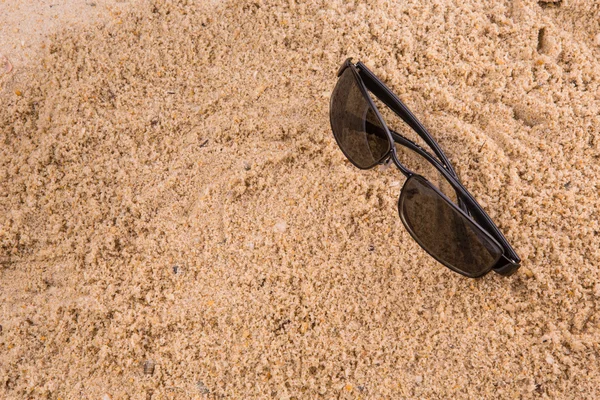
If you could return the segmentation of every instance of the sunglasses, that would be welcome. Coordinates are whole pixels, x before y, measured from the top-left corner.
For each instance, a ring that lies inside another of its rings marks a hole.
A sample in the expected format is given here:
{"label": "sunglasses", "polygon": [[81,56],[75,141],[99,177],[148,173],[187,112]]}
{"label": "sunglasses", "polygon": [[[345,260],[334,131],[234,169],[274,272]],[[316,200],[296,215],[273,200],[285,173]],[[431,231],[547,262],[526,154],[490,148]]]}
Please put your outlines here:
{"label": "sunglasses", "polygon": [[[352,164],[361,169],[370,169],[379,164],[388,164],[391,160],[407,178],[399,196],[398,209],[401,220],[412,237],[426,252],[443,265],[458,273],[471,278],[481,277],[492,270],[504,276],[512,275],[520,267],[520,258],[488,215],[461,183],[452,165],[437,143],[407,107],[362,63],[352,64],[351,59],[347,59],[338,71],[338,80],[330,101],[330,121],[332,130],[339,147]],[[456,204],[443,192],[423,176],[412,171],[399,161],[396,144],[409,149],[432,165],[450,186],[456,197]],[[371,97],[369,92],[398,116],[423,139],[433,152],[435,156],[411,140],[388,128]]]}

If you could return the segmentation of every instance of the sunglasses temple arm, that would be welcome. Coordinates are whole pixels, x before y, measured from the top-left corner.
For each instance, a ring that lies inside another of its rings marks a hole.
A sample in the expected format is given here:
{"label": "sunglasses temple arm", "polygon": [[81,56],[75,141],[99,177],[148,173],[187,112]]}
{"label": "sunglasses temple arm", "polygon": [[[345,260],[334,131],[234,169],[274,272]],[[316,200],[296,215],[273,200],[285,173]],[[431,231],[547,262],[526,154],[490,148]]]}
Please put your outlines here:
{"label": "sunglasses temple arm", "polygon": [[435,140],[401,100],[361,62],[356,63],[360,75],[365,85],[373,94],[393,111],[406,123],[433,149],[435,154],[439,157],[445,167],[456,177],[458,177],[450,162],[441,149]]}

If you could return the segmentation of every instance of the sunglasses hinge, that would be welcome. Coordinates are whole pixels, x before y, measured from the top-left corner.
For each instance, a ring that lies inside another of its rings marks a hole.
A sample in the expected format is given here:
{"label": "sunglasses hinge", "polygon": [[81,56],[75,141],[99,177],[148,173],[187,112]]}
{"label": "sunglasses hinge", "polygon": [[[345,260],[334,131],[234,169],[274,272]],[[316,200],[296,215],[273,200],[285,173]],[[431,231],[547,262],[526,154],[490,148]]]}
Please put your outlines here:
{"label": "sunglasses hinge", "polygon": [[337,73],[337,77],[340,77],[345,70],[351,65],[352,65],[352,61],[351,63],[352,58],[350,57],[343,62]]}

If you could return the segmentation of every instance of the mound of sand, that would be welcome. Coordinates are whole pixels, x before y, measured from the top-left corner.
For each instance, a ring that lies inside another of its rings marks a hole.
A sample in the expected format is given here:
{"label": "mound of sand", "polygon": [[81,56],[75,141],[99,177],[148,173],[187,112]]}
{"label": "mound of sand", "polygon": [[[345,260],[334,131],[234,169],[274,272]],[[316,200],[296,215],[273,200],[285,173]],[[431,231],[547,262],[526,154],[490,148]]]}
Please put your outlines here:
{"label": "mound of sand", "polygon": [[[598,398],[600,383],[600,238],[599,213],[600,143],[600,7],[592,2],[508,1],[498,3],[483,0],[385,3],[241,1],[199,6],[184,0],[147,3],[108,22],[56,34],[31,72],[0,75],[0,397],[9,399],[316,398]],[[347,162],[333,140],[328,121],[328,104],[338,66],[348,55],[364,62],[398,94],[433,133],[452,160],[462,180],[502,229],[524,261],[519,274],[506,279],[493,273],[480,280],[468,280],[439,265],[419,248],[402,226],[395,207],[403,176],[395,169],[359,171]]]}

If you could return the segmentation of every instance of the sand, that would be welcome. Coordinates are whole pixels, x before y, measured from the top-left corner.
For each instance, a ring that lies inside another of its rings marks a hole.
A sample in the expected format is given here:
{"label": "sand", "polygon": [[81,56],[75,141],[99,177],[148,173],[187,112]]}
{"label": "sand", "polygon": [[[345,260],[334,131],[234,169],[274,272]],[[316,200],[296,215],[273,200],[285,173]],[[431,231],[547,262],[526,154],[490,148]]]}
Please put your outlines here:
{"label": "sand", "polygon": [[[356,3],[304,1],[191,2],[166,0],[124,8],[119,14],[60,29],[18,67],[0,77],[0,399],[103,399],[244,399],[527,398],[578,399],[600,397],[600,225],[598,220],[600,164],[600,3],[584,1],[421,1]],[[397,215],[396,202],[404,178],[395,168],[360,171],[347,162],[335,144],[329,125],[328,104],[338,66],[348,55],[363,61],[407,103],[443,146],[464,183],[494,219],[523,259],[521,271],[509,278],[491,274],[477,281],[461,277],[428,257],[409,236]]]}
{"label": "sand", "polygon": [[[37,64],[36,59],[40,56],[39,52],[40,46],[45,45],[49,35],[61,30],[75,28],[99,22],[104,22],[119,18],[120,13],[137,5],[138,0],[38,0],[34,2],[26,0],[0,0],[0,58],[8,58],[16,70],[22,70]],[[0,61],[0,71],[3,66]]]}

